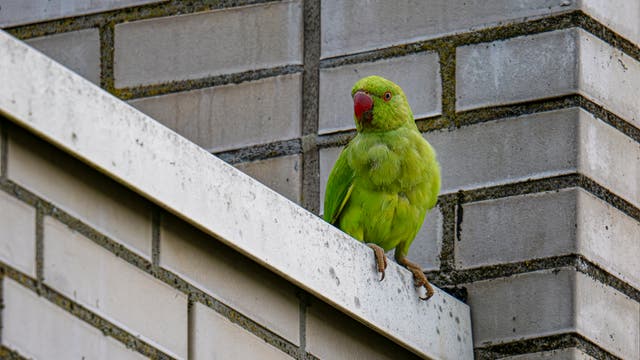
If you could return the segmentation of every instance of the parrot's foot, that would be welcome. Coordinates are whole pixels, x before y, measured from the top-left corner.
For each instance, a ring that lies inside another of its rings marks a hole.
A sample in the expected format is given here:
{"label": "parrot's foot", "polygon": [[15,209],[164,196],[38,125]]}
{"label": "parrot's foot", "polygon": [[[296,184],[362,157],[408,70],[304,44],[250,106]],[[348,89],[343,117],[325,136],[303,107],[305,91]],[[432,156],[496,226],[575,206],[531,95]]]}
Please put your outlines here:
{"label": "parrot's foot", "polygon": [[413,273],[414,279],[414,284],[417,288],[423,286],[426,291],[426,296],[419,298],[423,300],[427,300],[434,295],[434,291],[423,272],[420,266],[410,261],[405,257],[401,257],[396,259],[397,261],[408,269]]}
{"label": "parrot's foot", "polygon": [[387,266],[387,260],[385,254],[384,249],[377,245],[372,243],[367,243],[366,245],[370,247],[374,251],[377,268],[378,272],[381,273],[381,277],[379,281],[382,281],[385,277],[385,270]]}

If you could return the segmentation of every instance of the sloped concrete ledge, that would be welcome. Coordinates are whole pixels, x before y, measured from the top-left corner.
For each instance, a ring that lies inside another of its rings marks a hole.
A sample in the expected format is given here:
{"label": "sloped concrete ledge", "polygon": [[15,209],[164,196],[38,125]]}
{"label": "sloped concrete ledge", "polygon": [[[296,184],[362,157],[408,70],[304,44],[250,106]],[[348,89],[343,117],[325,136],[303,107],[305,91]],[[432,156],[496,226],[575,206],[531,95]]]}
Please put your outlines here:
{"label": "sloped concrete ledge", "polygon": [[195,226],[212,235],[375,330],[422,356],[440,359],[469,359],[473,357],[469,307],[437,288],[435,296],[427,302],[419,301],[410,272],[392,262],[388,266],[386,280],[378,283],[371,251],[335,228],[222,161],[150,118],[4,32],[0,32],[0,80],[5,86],[0,87],[0,113],[146,197]]}

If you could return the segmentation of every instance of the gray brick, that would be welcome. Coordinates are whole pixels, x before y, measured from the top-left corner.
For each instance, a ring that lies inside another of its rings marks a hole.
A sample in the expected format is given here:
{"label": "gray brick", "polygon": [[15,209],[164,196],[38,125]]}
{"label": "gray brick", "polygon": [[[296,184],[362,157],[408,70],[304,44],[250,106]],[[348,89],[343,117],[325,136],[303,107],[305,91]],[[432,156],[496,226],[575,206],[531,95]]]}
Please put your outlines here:
{"label": "gray brick", "polygon": [[442,193],[448,193],[463,189],[475,188],[556,175],[576,171],[577,137],[576,125],[579,109],[568,109],[499,120],[460,128],[453,131],[446,130],[426,133],[425,137],[436,150],[441,167],[442,181]]}
{"label": "gray brick", "polygon": [[467,204],[464,205],[461,239],[455,243],[456,266],[466,268],[522,261],[532,259],[578,253],[625,281],[636,287],[640,287],[640,265],[637,261],[637,256],[640,252],[640,244],[637,240],[640,229],[640,223],[584,190],[575,188],[560,191],[510,197]]}
{"label": "gray brick", "polygon": [[441,86],[438,54],[433,52],[425,52],[398,58],[387,59],[369,63],[363,63],[333,68],[320,69],[319,128],[321,133],[355,128],[353,117],[353,103],[351,97],[351,89],[355,82],[363,77],[371,75],[379,75],[393,81],[403,88],[416,118],[420,118],[440,114],[441,110]]}
{"label": "gray brick", "polygon": [[89,1],[46,0],[45,0],[11,0],[2,2],[2,8],[0,12],[0,27],[7,27],[24,24],[43,21],[88,14],[139,5],[164,2],[169,0],[111,0]]}
{"label": "gray brick", "polygon": [[572,93],[576,92],[578,87],[578,30],[571,29],[544,33],[488,43],[457,47],[456,76],[457,109],[462,110],[479,107],[505,104]]}
{"label": "gray brick", "polygon": [[75,301],[122,327],[135,336],[138,336],[174,357],[187,358],[187,296],[181,292],[147,274],[105,249],[50,217],[46,217],[44,223],[44,275],[45,283]]}
{"label": "gray brick", "polygon": [[96,84],[100,84],[100,42],[98,29],[95,28],[30,39],[25,41],[30,45],[92,82]]}
{"label": "gray brick", "polygon": [[101,360],[118,359],[129,360],[145,358],[114,339],[106,336],[100,330],[77,318],[61,308],[49,302],[11,279],[3,277],[3,306],[2,318],[3,322],[2,337],[2,344],[28,358],[47,359],[96,359]]}
{"label": "gray brick", "polygon": [[306,333],[307,339],[306,350],[320,359],[352,359],[356,360],[373,359],[417,359],[418,357],[368,328],[331,307],[319,301],[313,301],[307,312]]}
{"label": "gray brick", "polygon": [[234,166],[245,173],[253,177],[280,194],[299,204],[301,197],[301,162],[302,160],[300,155],[289,155],[279,157],[236,164]]}
{"label": "gray brick", "polygon": [[618,2],[613,2],[605,0],[582,0],[579,7],[586,13],[607,27],[638,45],[640,45],[640,29],[637,22],[640,12],[640,0],[629,0]]}
{"label": "gray brick", "polygon": [[16,199],[0,190],[0,224],[0,260],[26,274],[35,277],[35,209],[32,207]]}
{"label": "gray brick", "polygon": [[[610,45],[583,30],[580,30],[580,93],[600,104],[630,122],[637,127],[640,127],[640,101],[637,100],[640,93],[640,63],[629,56],[614,48]],[[640,8],[634,16],[636,20],[640,14]],[[622,6],[615,6],[621,9]],[[636,33],[640,36],[640,31]]]}
{"label": "gray brick", "polygon": [[[440,208],[435,208],[428,213],[420,230],[411,246],[409,254],[409,258],[423,267],[426,271],[439,269],[440,265],[440,254],[442,245],[443,227],[443,220]],[[320,166],[321,198],[321,210],[323,205],[327,179],[332,168],[342,148],[335,147],[320,149]],[[392,256],[390,251],[389,256]]]}
{"label": "gray brick", "polygon": [[296,138],[301,135],[301,74],[294,74],[268,78],[255,81],[153,97],[133,100],[132,105],[209,151],[218,151],[281,140]]}
{"label": "gray brick", "polygon": [[322,1],[321,11],[322,47],[322,57],[328,57],[374,49],[407,42],[433,38],[445,35],[483,28],[564,11],[568,11],[576,8],[576,1],[546,0],[529,1],[525,0],[509,1],[510,0],[472,1],[457,0],[453,1],[442,0],[425,2],[418,0],[409,0],[390,2],[374,2],[363,0],[356,1]]}
{"label": "gray brick", "polygon": [[532,353],[505,357],[500,359],[505,360],[591,360],[596,359],[581,350],[577,348],[565,348],[555,350]]}
{"label": "gray brick", "polygon": [[66,154],[20,129],[12,127],[9,135],[8,154],[8,178],[48,200],[58,207],[78,218],[139,254],[150,259],[151,245],[151,208],[144,199]]}
{"label": "gray brick", "polygon": [[288,355],[273,347],[268,344],[263,340],[255,336],[244,329],[225,318],[206,306],[199,303],[194,303],[192,313],[192,347],[192,360],[219,359],[263,359],[267,360],[286,359],[292,359]]}
{"label": "gray brick", "polygon": [[174,217],[167,215],[162,218],[160,265],[173,272],[217,299],[295,344],[299,344],[299,306],[294,287],[287,282],[231,249]]}
{"label": "gray brick", "polygon": [[116,87],[125,87],[207,77],[215,75],[279,66],[289,64],[300,64],[302,60],[302,6],[300,1],[288,1],[219,10],[189,15],[177,16],[118,24],[115,28],[115,63],[114,74]]}
{"label": "gray brick", "polygon": [[549,270],[478,282],[465,285],[469,295],[468,302],[472,309],[472,321],[475,346],[482,346],[569,332],[576,332],[619,357],[632,359],[640,356],[638,337],[640,336],[640,304],[611,288],[583,274],[567,269],[561,270]]}

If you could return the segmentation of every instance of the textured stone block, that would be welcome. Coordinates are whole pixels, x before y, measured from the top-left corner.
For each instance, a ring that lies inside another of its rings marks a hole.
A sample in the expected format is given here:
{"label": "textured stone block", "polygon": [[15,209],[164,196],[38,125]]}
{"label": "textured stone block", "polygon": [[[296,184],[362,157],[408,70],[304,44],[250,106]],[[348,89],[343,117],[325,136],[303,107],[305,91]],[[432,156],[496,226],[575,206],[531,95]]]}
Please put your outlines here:
{"label": "textured stone block", "polygon": [[192,359],[196,360],[215,359],[263,359],[267,360],[286,359],[292,359],[288,355],[277,349],[209,308],[199,303],[194,303],[192,310],[192,331]]}
{"label": "textured stone block", "polygon": [[498,120],[464,127],[453,131],[445,130],[426,133],[425,137],[437,151],[442,173],[442,193],[448,193],[463,189],[482,187],[576,172],[585,174],[637,206],[640,202],[640,167],[637,160],[640,156],[640,145],[628,137],[581,109],[572,108]]}
{"label": "textured stone block", "polygon": [[98,314],[121,326],[133,335],[138,336],[174,357],[187,358],[187,296],[179,291],[143,272],[107,250],[50,217],[46,217],[44,223],[44,275],[45,283]]}
{"label": "textured stone block", "polygon": [[300,1],[287,1],[260,5],[240,7],[186,15],[152,19],[119,24],[115,28],[115,39],[114,72],[116,87],[126,87],[208,77],[216,75],[302,63],[302,6]]}
{"label": "textured stone block", "polygon": [[637,20],[640,16],[640,0],[634,0],[614,1],[606,0],[581,0],[580,7],[583,11],[612,30],[638,45],[640,45],[640,28]]}
{"label": "textured stone block", "polygon": [[569,29],[519,37],[511,39],[459,47],[456,51],[456,82],[457,106],[459,110],[518,102],[567,94],[576,92],[578,85],[578,36],[578,29]]}
{"label": "textured stone block", "polygon": [[564,11],[568,11],[576,8],[576,1],[546,0],[537,0],[533,1],[521,0],[514,1],[500,0],[483,1],[479,0],[467,1],[460,0],[450,1],[444,0],[432,1],[408,0],[389,2],[374,2],[363,0],[356,1],[322,1],[321,11],[322,47],[322,57],[330,57],[355,52],[359,52],[393,45],[438,37],[445,35],[484,28]]}
{"label": "textured stone block", "polygon": [[139,5],[163,2],[168,0],[111,0],[89,1],[47,0],[11,0],[2,2],[2,9],[0,9],[0,27],[7,27],[36,22],[88,14]]}
{"label": "textured stone block", "polygon": [[313,301],[307,311],[306,334],[306,350],[320,359],[352,359],[356,360],[375,359],[418,359],[419,357],[378,334],[372,330],[334,309],[328,305],[319,301]]}
{"label": "textured stone block", "polygon": [[640,356],[638,339],[640,335],[640,304],[617,291],[583,274],[567,269],[560,270],[548,270],[477,282],[465,285],[469,295],[468,302],[472,309],[472,321],[475,346],[483,346],[562,333],[577,332],[591,341],[617,356],[631,359]]}
{"label": "textured stone block", "polygon": [[11,279],[4,277],[3,282],[2,344],[28,358],[47,359],[96,359],[100,360],[121,359],[125,360],[144,359],[145,357],[112,338],[104,335],[100,330],[77,318],[66,311],[27,289]]}
{"label": "textured stone block", "polygon": [[[442,245],[443,227],[443,220],[441,210],[436,207],[427,213],[425,220],[410,249],[409,258],[423,267],[426,271],[439,269],[440,264],[440,254]],[[328,148],[320,149],[320,154],[321,210],[323,206],[327,180],[331,170],[342,149],[341,147]],[[392,251],[388,255],[393,258]]]}
{"label": "textured stone block", "polygon": [[143,256],[150,258],[151,246],[151,207],[144,199],[61,151],[16,127],[11,127],[8,148],[8,177],[12,180],[46,199],[65,211],[87,223],[91,226]]}
{"label": "textured stone block", "polygon": [[461,239],[455,243],[456,265],[461,268],[469,268],[570,254],[580,254],[621,279],[636,287],[640,287],[640,265],[637,261],[637,257],[640,252],[640,244],[637,240],[640,233],[640,223],[591,194],[579,188],[511,197],[465,204],[461,226]]}
{"label": "textured stone block", "polygon": [[160,263],[162,267],[168,269],[229,306],[295,344],[299,344],[299,306],[294,287],[284,280],[231,249],[170,215],[166,215],[162,218]]}
{"label": "textured stone block", "polygon": [[302,160],[300,155],[290,155],[273,158],[236,164],[233,166],[258,180],[280,194],[299,204],[301,197],[301,162]]}
{"label": "textured stone block", "polygon": [[29,39],[27,43],[63,65],[96,84],[100,85],[100,41],[98,28],[88,29]]}
{"label": "textured stone block", "polygon": [[[640,63],[624,53],[583,30],[580,30],[580,81],[579,92],[599,104],[640,128],[640,103],[638,94],[640,94]],[[636,20],[630,23],[637,26],[640,13],[640,4],[639,9],[634,16]],[[640,35],[640,27],[639,29],[637,34]]]}
{"label": "textured stone block", "polygon": [[355,129],[353,117],[353,102],[351,96],[351,89],[355,82],[361,78],[371,75],[378,75],[386,78],[394,82],[403,88],[413,112],[414,117],[418,118],[441,114],[441,84],[438,55],[433,52],[424,52],[418,54],[366,63],[348,65],[335,68],[324,68],[320,70],[319,125],[319,133],[326,133],[338,130]]}
{"label": "textured stone block", "polygon": [[446,130],[426,133],[425,137],[435,149],[441,166],[442,182],[442,193],[449,193],[462,189],[493,185],[570,172],[576,167],[577,140],[576,127],[577,109],[548,112],[488,122],[456,129],[452,131]]}
{"label": "textured stone block", "polygon": [[301,74],[294,74],[268,78],[260,80],[147,98],[137,99],[130,102],[135,107],[209,151],[221,151],[245,146],[295,138],[301,135]]}
{"label": "textured stone block", "polygon": [[566,348],[555,350],[547,351],[525,354],[500,358],[503,360],[591,360],[595,359],[586,353],[577,348]]}
{"label": "textured stone block", "polygon": [[30,276],[35,277],[35,209],[21,201],[0,190],[0,259],[5,263]]}

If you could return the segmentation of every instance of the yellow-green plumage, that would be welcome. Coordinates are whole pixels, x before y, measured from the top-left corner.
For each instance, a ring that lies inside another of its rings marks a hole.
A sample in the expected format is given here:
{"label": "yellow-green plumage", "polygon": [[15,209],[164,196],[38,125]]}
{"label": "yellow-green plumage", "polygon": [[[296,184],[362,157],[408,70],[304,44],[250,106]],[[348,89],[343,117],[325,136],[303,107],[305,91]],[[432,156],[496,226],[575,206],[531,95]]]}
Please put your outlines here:
{"label": "yellow-green plumage", "polygon": [[[360,118],[355,116],[358,133],[341,153],[328,179],[324,205],[324,218],[358,240],[378,245],[386,251],[396,248],[396,258],[405,256],[423,221],[427,211],[435,206],[440,188],[440,173],[434,150],[418,131],[410,108],[402,89],[392,82],[377,76],[372,76],[361,79],[352,88],[352,97],[358,92],[365,92],[374,101],[371,110]],[[390,99],[384,100],[388,94]]]}

